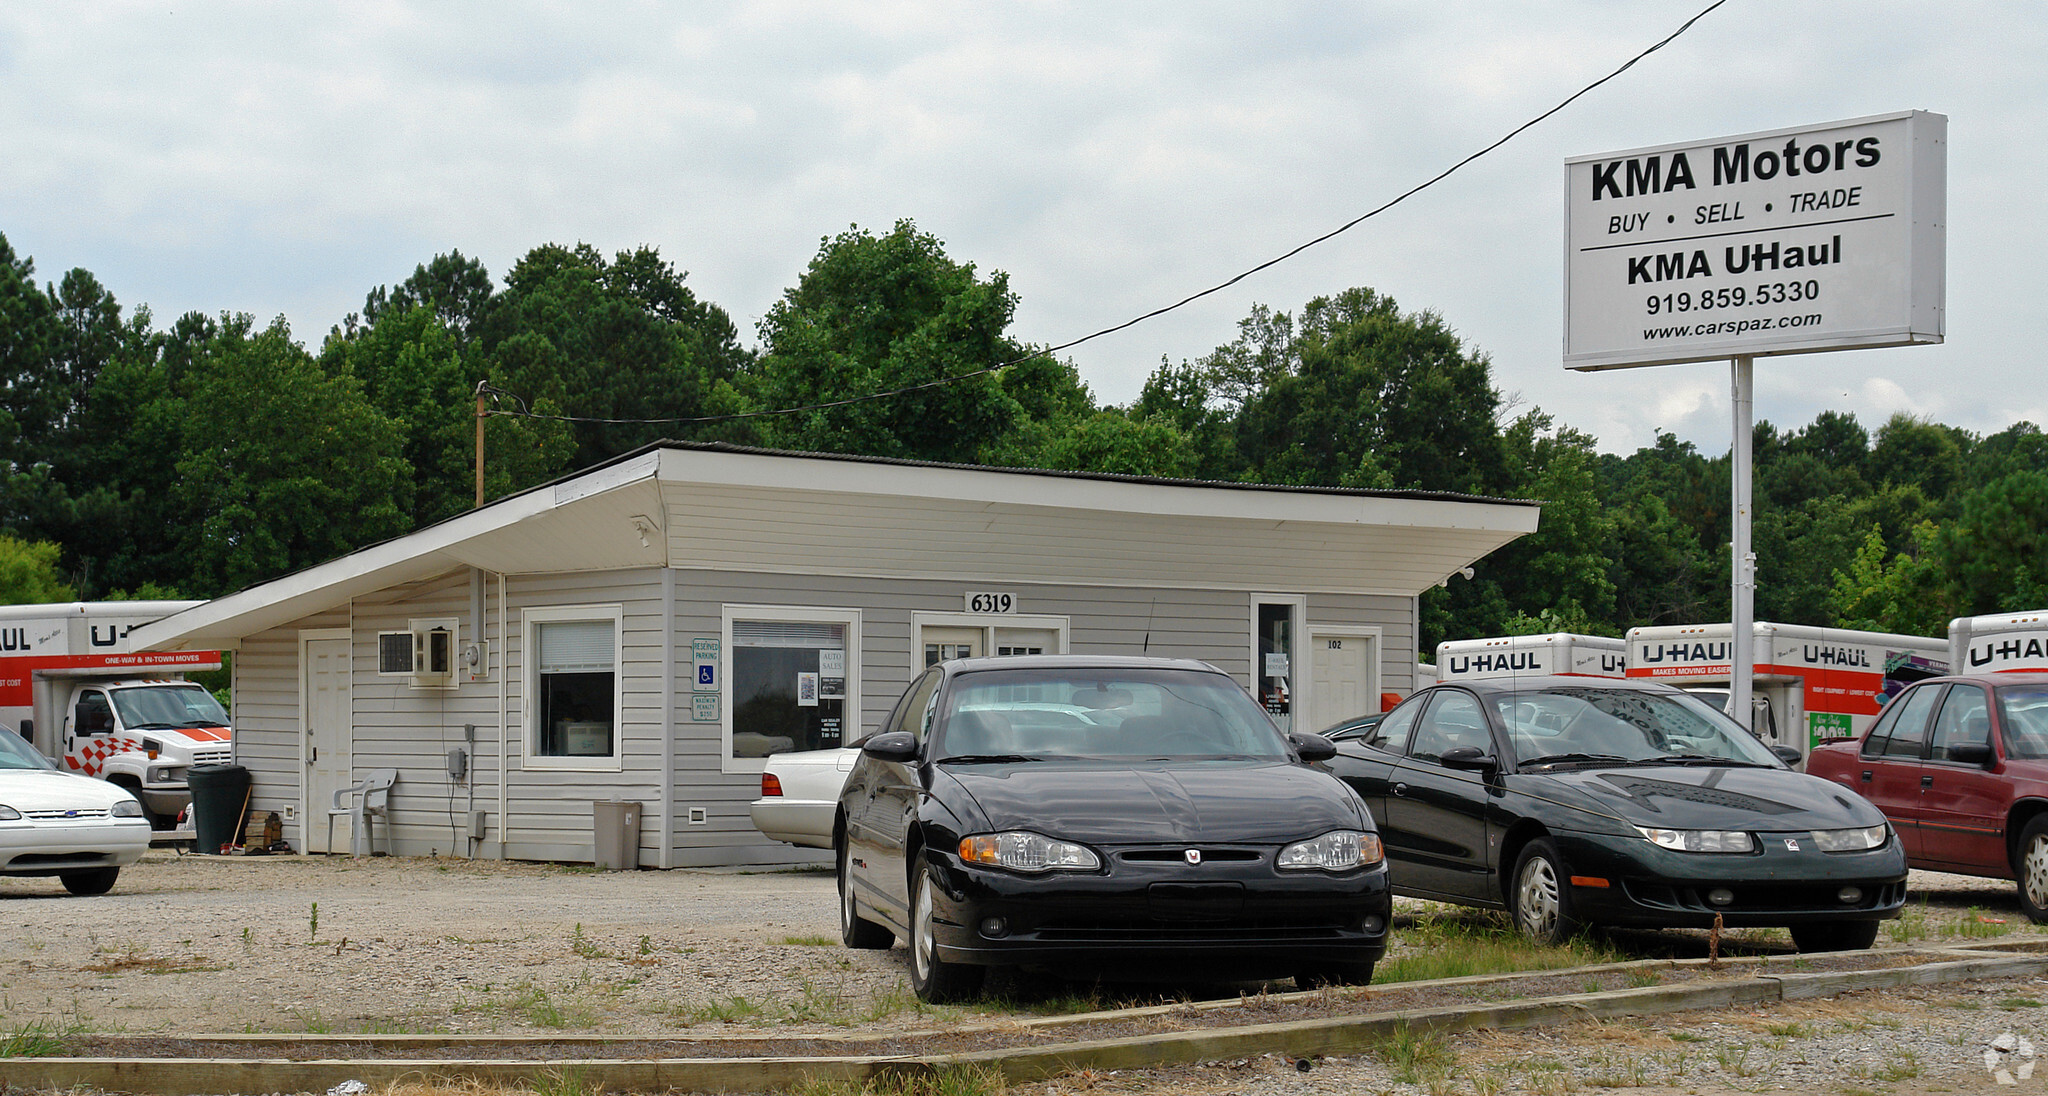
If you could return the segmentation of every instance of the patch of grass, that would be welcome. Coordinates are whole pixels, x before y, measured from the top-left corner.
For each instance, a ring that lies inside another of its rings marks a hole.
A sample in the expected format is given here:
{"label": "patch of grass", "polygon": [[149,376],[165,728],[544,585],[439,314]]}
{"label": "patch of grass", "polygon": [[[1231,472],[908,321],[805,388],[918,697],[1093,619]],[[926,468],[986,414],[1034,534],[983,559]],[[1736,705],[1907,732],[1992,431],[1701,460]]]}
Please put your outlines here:
{"label": "patch of grass", "polygon": [[595,959],[608,958],[610,955],[584,934],[583,927],[580,922],[574,925],[570,946],[573,953],[587,959]]}
{"label": "patch of grass", "polygon": [[1766,1023],[1763,1028],[1768,1034],[1783,1038],[1803,1038],[1811,1034],[1809,1028],[1803,1023],[1796,1021],[1781,1023]]}
{"label": "patch of grass", "polygon": [[1388,1065],[1393,1070],[1393,1080],[1399,1083],[1420,1084],[1426,1078],[1446,1077],[1457,1065],[1457,1056],[1445,1035],[1439,1032],[1416,1029],[1403,1022],[1390,1033],[1376,1040],[1365,1049],[1368,1054]]}
{"label": "patch of grass", "polygon": [[1000,1072],[986,1067],[946,1067],[935,1070],[911,1072],[889,1072],[855,1083],[808,1078],[788,1090],[792,1096],[999,1096],[1009,1090]]}
{"label": "patch of grass", "polygon": [[586,1079],[584,1070],[572,1067],[568,1069],[548,1069],[533,1080],[531,1090],[535,1096],[598,1096],[603,1090],[603,1082]]}
{"label": "patch of grass", "polygon": [[1918,1056],[1910,1050],[1900,1052],[1888,1060],[1886,1064],[1872,1073],[1872,1079],[1882,1083],[1891,1084],[1921,1076],[1922,1068]]}
{"label": "patch of grass", "polygon": [[1646,988],[1662,984],[1663,980],[1663,971],[1650,967],[1639,967],[1629,971],[1626,976],[1626,983],[1631,988]]}
{"label": "patch of grass", "polygon": [[80,1033],[80,1028],[57,1028],[40,1021],[35,1021],[0,1036],[0,1058],[61,1057],[71,1055],[70,1039]]}
{"label": "patch of grass", "polygon": [[[1556,947],[1534,944],[1499,916],[1460,910],[1419,915],[1403,937],[1410,950],[1380,963],[1374,974],[1374,984],[1438,979],[1533,970],[1547,970],[1621,961],[1626,956],[1585,936]],[[1601,988],[1596,984],[1587,986],[1588,993]]]}
{"label": "patch of grass", "polygon": [[542,987],[530,983],[520,988],[510,1007],[536,1026],[558,1029],[573,1027],[583,1028],[593,1026],[598,1020],[596,1013],[588,1007],[574,1002],[563,1003]]}
{"label": "patch of grass", "polygon": [[2011,1010],[2026,1008],[2037,1008],[2042,1007],[2042,1001],[2028,997],[2016,996],[2002,999],[1997,1003],[2000,1008]]}
{"label": "patch of grass", "polygon": [[706,1004],[689,1010],[685,1017],[691,1023],[721,1022],[732,1023],[763,1018],[765,1011],[762,1006],[741,995],[735,995],[722,999],[715,999]]}
{"label": "patch of grass", "polygon": [[776,943],[786,946],[823,947],[837,947],[842,943],[839,939],[823,935],[785,936]]}

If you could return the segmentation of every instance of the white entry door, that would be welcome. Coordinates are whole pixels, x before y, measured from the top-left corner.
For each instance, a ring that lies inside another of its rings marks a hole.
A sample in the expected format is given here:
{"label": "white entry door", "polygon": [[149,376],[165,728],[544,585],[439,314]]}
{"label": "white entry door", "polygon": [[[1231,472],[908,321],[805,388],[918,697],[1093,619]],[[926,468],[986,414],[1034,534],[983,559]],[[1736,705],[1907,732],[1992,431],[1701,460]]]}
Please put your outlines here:
{"label": "white entry door", "polygon": [[1307,719],[1298,729],[1311,732],[1319,731],[1340,721],[1379,710],[1377,638],[1369,635],[1312,632],[1310,637],[1311,673]]}
{"label": "white entry door", "polygon": [[349,699],[350,643],[348,639],[311,639],[304,643],[305,748],[307,805],[302,830],[305,852],[347,851],[350,831],[346,819],[336,819],[334,848],[328,848],[328,814],[335,791],[352,784],[352,740]]}

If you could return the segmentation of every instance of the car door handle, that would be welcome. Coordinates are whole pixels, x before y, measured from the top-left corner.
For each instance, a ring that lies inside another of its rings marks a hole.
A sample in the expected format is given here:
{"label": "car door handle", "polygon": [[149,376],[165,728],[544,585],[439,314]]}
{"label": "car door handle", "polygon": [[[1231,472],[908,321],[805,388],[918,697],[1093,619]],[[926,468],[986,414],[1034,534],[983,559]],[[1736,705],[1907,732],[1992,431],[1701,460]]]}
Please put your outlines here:
{"label": "car door handle", "polygon": [[1922,788],[1931,788],[1933,785],[1933,777],[1930,775],[1923,775],[1920,782]]}
{"label": "car door handle", "polygon": [[1861,773],[1861,781],[1867,783],[1872,781],[1873,777],[1873,770],[1863,770]]}
{"label": "car door handle", "polygon": [[1399,796],[1406,796],[1409,787],[1404,783],[1397,783],[1392,785],[1391,790],[1392,794]]}

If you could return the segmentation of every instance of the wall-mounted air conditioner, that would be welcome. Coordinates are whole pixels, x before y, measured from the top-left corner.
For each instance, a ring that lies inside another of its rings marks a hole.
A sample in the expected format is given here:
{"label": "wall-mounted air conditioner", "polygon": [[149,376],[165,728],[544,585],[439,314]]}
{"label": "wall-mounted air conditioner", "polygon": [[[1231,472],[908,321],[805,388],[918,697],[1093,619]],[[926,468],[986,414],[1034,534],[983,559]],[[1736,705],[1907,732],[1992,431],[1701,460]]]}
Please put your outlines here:
{"label": "wall-mounted air conditioner", "polygon": [[380,632],[378,636],[378,674],[382,677],[406,677],[413,688],[442,688],[455,686],[459,655],[459,624],[453,617],[409,620],[409,630]]}

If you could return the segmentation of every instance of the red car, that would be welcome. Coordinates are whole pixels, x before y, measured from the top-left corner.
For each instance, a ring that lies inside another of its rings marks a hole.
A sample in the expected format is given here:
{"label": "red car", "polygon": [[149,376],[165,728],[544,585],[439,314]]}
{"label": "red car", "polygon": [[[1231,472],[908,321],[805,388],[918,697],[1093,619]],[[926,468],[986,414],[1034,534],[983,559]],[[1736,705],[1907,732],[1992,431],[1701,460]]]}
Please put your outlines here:
{"label": "red car", "polygon": [[1880,809],[1893,823],[1913,868],[2017,880],[2021,905],[2031,920],[2048,923],[2048,674],[2006,673],[1929,679],[1912,685],[1888,703],[1879,718],[1862,738],[1829,740],[1812,749],[1806,771],[1853,789]]}

